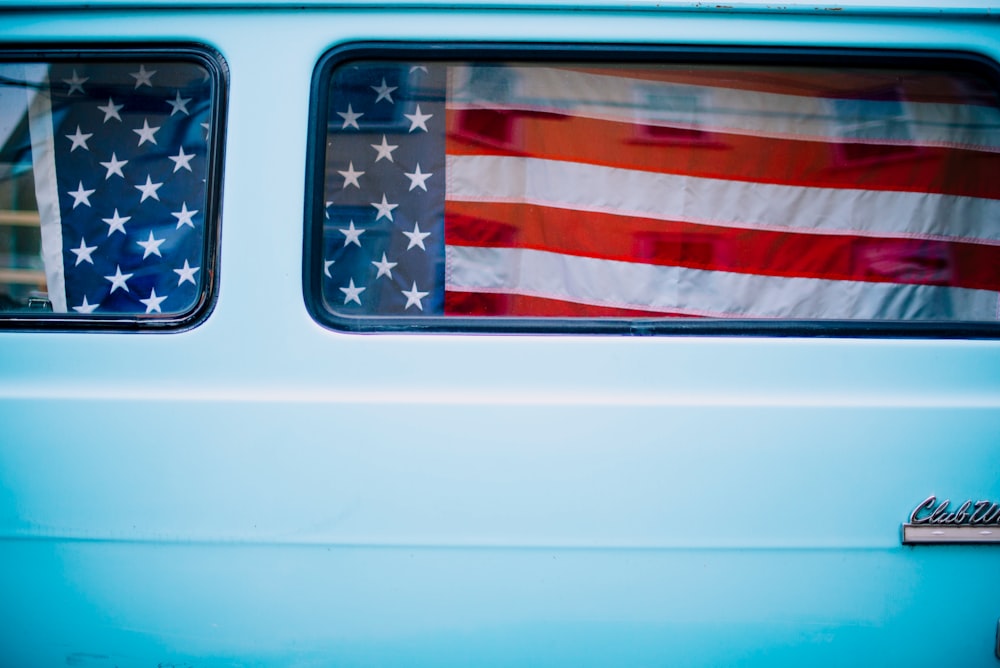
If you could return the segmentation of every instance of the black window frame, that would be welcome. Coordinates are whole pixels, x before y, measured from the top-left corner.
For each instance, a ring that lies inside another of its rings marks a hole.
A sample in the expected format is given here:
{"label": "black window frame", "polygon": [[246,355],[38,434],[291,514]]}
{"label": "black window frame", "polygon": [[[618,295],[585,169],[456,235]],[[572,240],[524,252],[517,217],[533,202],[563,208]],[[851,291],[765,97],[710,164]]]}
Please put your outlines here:
{"label": "black window frame", "polygon": [[907,49],[774,46],[721,46],[497,42],[493,43],[394,41],[343,43],[324,53],[314,69],[310,94],[304,215],[303,295],[307,311],[318,324],[338,332],[357,333],[509,334],[723,336],[863,338],[976,339],[1000,339],[1000,322],[960,321],[928,321],[768,319],[744,318],[723,319],[689,318],[536,318],[504,316],[385,316],[347,317],[325,309],[322,291],[325,167],[330,84],[333,70],[353,61],[444,63],[454,61],[597,64],[664,64],[771,65],[877,68],[913,68],[946,73],[965,72],[983,77],[1000,93],[1000,64],[983,54],[951,49]]}
{"label": "black window frame", "polygon": [[202,246],[201,290],[193,305],[183,312],[159,314],[63,314],[42,310],[0,311],[0,331],[50,331],[173,332],[186,331],[203,323],[214,309],[218,296],[224,155],[230,72],[228,63],[220,52],[205,44],[186,41],[142,44],[105,42],[89,44],[52,43],[24,45],[5,45],[0,48],[0,61],[7,63],[45,63],[49,64],[79,62],[132,63],[143,60],[194,64],[203,67],[208,73],[214,89],[207,142],[204,221],[204,238]]}

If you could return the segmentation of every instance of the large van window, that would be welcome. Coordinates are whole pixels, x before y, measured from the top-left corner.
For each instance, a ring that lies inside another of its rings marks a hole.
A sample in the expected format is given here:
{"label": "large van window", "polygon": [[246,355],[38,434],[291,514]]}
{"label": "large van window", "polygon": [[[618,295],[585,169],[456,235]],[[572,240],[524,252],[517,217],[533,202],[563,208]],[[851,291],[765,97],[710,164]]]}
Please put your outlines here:
{"label": "large van window", "polygon": [[211,283],[218,165],[214,138],[220,113],[220,73],[212,59],[195,54],[184,57],[154,52],[135,53],[55,55],[41,62],[12,57],[0,64],[0,325],[28,320],[55,323],[78,321],[176,321],[205,308]]}
{"label": "large van window", "polygon": [[766,58],[666,54],[623,63],[620,57],[505,59],[462,52],[454,60],[419,51],[397,60],[370,48],[362,53],[341,52],[331,57],[317,84],[321,139],[317,153],[308,280],[315,313],[329,325],[353,328],[517,328],[532,323],[556,329],[611,323],[625,329],[640,321],[663,326],[745,320],[781,322],[997,323],[1000,312],[1000,102],[991,69],[973,58],[771,54]]}

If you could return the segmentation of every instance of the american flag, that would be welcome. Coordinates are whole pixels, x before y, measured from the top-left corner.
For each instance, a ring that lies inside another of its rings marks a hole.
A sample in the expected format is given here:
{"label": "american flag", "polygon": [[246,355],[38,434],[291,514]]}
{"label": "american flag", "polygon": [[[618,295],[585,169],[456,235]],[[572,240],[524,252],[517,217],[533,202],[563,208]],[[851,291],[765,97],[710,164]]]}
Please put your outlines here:
{"label": "american flag", "polygon": [[193,307],[202,293],[209,121],[211,117],[213,83],[206,68],[193,63],[153,61],[135,62],[80,62],[52,64],[47,73],[48,88],[30,100],[29,115],[36,194],[40,213],[49,298],[55,311],[86,314],[178,314]]}
{"label": "american flag", "polygon": [[358,62],[335,69],[331,79],[322,292],[328,308],[342,316],[417,315],[576,317],[749,317],[756,318],[996,321],[1000,300],[1000,104],[992,85],[974,75],[880,69],[758,68],[754,71],[720,66],[602,67],[512,64],[432,64]]}

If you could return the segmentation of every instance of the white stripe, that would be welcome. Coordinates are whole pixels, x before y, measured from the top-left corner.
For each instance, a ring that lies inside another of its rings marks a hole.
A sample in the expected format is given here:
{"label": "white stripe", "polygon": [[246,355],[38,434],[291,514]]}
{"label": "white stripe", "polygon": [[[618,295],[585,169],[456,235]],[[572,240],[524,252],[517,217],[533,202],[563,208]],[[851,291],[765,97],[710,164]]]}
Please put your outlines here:
{"label": "white stripe", "polygon": [[483,68],[455,67],[450,69],[448,101],[451,108],[494,108],[553,112],[611,121],[760,136],[839,142],[843,141],[959,147],[1000,152],[1000,109],[980,105],[845,99],[770,93],[742,89],[661,82],[543,67],[517,67],[493,68],[495,81],[483,82]]}
{"label": "white stripe", "polygon": [[20,80],[44,84],[36,95],[27,85],[28,120],[32,147],[33,173],[37,202],[41,223],[42,254],[46,275],[48,298],[55,313],[67,313],[67,307],[63,261],[63,247],[61,217],[56,176],[55,151],[50,94],[47,85],[48,74],[46,66],[24,66]]}
{"label": "white stripe", "polygon": [[458,291],[508,293],[591,305],[710,316],[806,319],[959,320],[994,321],[997,305],[997,292],[936,286],[778,277],[604,260],[524,249],[446,246],[446,289]]}
{"label": "white stripe", "polygon": [[926,193],[802,187],[656,173],[568,162],[501,156],[447,156],[446,199],[455,201],[519,203],[661,220],[682,221],[728,227],[955,240],[1000,243],[1000,200]]}

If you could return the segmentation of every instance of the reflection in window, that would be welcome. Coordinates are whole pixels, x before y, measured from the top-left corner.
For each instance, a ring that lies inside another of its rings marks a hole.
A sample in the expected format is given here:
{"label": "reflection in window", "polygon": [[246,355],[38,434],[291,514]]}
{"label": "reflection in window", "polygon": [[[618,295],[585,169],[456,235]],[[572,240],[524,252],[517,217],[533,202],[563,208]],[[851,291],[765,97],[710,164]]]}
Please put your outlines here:
{"label": "reflection in window", "polygon": [[31,310],[70,314],[180,314],[194,308],[202,294],[208,171],[207,158],[214,83],[205,67],[195,63],[149,60],[0,64],[0,310],[22,312]]}
{"label": "reflection in window", "polygon": [[340,318],[384,316],[655,317],[997,321],[1000,285],[1000,107],[994,88],[978,75],[935,71],[761,66],[754,70],[722,65],[610,66],[512,63],[351,62],[331,71],[320,290],[326,310]]}

